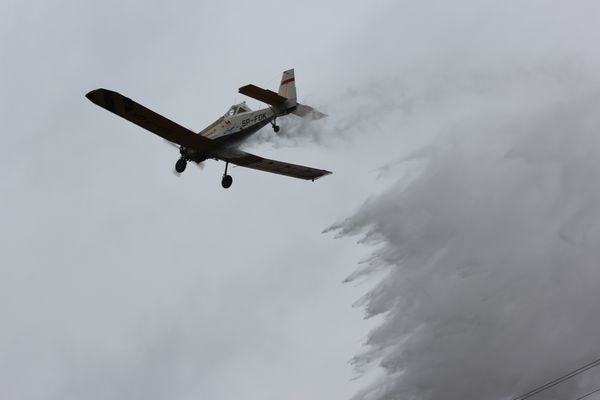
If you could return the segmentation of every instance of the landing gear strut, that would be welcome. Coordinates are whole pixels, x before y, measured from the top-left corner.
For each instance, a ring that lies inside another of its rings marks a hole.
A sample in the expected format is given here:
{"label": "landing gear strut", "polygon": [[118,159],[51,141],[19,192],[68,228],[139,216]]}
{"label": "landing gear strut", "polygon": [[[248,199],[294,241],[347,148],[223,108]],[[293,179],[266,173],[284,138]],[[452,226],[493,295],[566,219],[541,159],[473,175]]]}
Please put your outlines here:
{"label": "landing gear strut", "polygon": [[231,187],[231,186],[233,182],[233,178],[229,175],[227,173],[228,166],[228,162],[226,162],[225,172],[224,172],[221,183],[223,188],[227,189],[227,188]]}
{"label": "landing gear strut", "polygon": [[187,160],[183,157],[182,157],[176,162],[175,167],[175,169],[177,173],[181,173],[185,171],[187,164]]}

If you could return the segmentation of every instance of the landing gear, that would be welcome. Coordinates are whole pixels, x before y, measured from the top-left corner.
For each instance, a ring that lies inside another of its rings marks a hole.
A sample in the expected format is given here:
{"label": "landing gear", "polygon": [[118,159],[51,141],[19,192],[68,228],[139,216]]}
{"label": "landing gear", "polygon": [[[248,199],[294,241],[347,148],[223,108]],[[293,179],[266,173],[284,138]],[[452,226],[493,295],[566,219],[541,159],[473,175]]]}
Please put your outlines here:
{"label": "landing gear", "polygon": [[228,166],[228,162],[226,162],[225,172],[224,172],[221,183],[223,188],[227,189],[227,188],[231,187],[231,186],[233,182],[233,178],[229,175],[227,173]]}
{"label": "landing gear", "polygon": [[233,182],[233,178],[229,175],[225,175],[222,177],[222,181],[221,183],[223,188],[227,189],[227,188],[231,187],[231,186]]}
{"label": "landing gear", "polygon": [[278,133],[280,129],[280,128],[276,123],[276,117],[271,124],[272,124],[273,129],[275,133]]}
{"label": "landing gear", "polygon": [[182,157],[177,161],[175,165],[175,169],[177,173],[181,173],[185,171],[187,165],[187,161],[186,159]]}

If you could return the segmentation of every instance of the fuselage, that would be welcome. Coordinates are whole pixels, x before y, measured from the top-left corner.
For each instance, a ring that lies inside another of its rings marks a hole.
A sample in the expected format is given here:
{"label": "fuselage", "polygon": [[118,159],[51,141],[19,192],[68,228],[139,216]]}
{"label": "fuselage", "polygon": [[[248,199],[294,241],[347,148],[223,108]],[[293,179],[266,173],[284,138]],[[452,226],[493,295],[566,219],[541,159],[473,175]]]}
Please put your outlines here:
{"label": "fuselage", "polygon": [[[272,107],[264,108],[259,110],[253,111],[244,103],[232,106],[228,112],[198,133],[198,134],[227,146],[237,147],[245,140],[262,128],[273,121],[279,115],[283,114]],[[181,149],[189,159],[200,162],[210,157],[203,154],[198,153],[193,149]]]}
{"label": "fuselage", "polygon": [[243,103],[241,104],[232,106],[228,113],[218,119],[206,128],[198,133],[212,140],[237,142],[245,139],[272,121],[276,117],[276,113],[271,107],[262,109],[256,111],[252,111]]}

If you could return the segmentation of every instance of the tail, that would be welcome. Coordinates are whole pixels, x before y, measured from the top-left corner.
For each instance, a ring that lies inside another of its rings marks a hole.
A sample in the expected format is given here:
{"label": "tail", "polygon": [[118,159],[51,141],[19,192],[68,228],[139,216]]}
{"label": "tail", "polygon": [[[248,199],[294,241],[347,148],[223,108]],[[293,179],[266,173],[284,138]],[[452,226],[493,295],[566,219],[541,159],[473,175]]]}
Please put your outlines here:
{"label": "tail", "polygon": [[295,83],[294,68],[283,72],[278,94],[283,97],[287,98],[290,108],[296,105],[297,96]]}
{"label": "tail", "polygon": [[320,119],[326,117],[327,115],[320,112],[309,106],[297,103],[297,94],[296,90],[294,68],[283,72],[278,94],[287,99],[286,104],[291,113],[304,118],[315,119]]}

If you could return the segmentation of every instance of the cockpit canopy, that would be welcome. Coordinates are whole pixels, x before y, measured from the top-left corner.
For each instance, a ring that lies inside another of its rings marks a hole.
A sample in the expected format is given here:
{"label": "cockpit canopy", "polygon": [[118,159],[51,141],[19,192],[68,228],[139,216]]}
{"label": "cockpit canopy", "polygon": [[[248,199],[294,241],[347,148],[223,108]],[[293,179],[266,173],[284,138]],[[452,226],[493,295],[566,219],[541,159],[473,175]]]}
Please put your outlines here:
{"label": "cockpit canopy", "polygon": [[230,110],[224,115],[227,116],[231,116],[242,113],[251,111],[251,109],[247,106],[245,102],[242,102],[242,103],[231,106]]}

